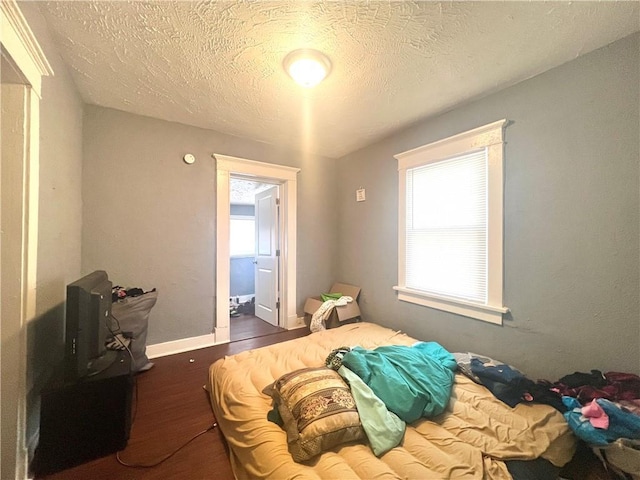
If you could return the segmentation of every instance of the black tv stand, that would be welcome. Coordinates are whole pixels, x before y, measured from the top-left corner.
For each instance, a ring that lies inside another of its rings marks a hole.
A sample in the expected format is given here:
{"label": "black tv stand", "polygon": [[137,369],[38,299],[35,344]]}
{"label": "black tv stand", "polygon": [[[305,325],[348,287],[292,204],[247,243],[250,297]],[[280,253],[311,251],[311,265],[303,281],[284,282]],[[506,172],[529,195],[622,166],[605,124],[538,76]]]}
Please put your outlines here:
{"label": "black tv stand", "polygon": [[39,441],[31,467],[36,478],[63,470],[116,452],[125,448],[129,437],[131,425],[131,408],[135,378],[131,372],[131,359],[128,351],[118,351],[116,360],[105,370],[95,375],[85,377],[73,382],[63,380],[63,375],[59,375],[41,394],[40,427]]}

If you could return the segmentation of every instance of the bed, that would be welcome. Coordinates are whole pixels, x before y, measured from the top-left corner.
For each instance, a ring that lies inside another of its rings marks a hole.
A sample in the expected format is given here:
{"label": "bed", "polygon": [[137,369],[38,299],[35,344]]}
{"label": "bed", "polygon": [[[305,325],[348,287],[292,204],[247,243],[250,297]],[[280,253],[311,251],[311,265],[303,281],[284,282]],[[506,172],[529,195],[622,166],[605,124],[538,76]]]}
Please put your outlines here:
{"label": "bed", "polygon": [[374,324],[362,322],[319,332],[293,340],[228,356],[213,363],[209,371],[208,388],[215,417],[228,444],[232,469],[237,479],[323,478],[328,479],[383,479],[390,478],[431,479],[465,478],[512,479],[508,466],[519,462],[531,464],[542,459],[548,465],[561,467],[571,460],[576,447],[576,441],[562,415],[550,406],[537,404],[519,404],[513,409],[495,398],[491,392],[460,373],[455,373],[450,397],[444,412],[432,418],[421,418],[406,425],[401,444],[378,456],[374,454],[365,436],[349,440],[348,436],[338,441],[320,446],[322,453],[304,461],[294,461],[290,449],[290,425],[285,429],[272,421],[274,381],[289,373],[323,367],[328,354],[338,347],[359,345],[367,350],[386,345],[413,346],[417,340],[405,334]]}

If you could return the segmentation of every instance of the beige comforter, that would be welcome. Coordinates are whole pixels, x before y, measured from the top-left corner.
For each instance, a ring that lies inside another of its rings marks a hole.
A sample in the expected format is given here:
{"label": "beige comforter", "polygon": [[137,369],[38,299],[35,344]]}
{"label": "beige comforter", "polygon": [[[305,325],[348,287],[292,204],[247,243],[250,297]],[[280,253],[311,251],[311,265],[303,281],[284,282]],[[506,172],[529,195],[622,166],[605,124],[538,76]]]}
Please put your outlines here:
{"label": "beige comforter", "polygon": [[289,478],[360,479],[448,479],[452,478],[479,479],[511,479],[503,460],[515,459],[526,460],[542,456],[558,467],[570,461],[575,449],[575,439],[561,414],[549,406],[522,404],[512,409],[497,399],[485,388],[476,384],[461,374],[457,374],[447,411],[435,418],[419,420],[408,426],[402,444],[377,458],[366,443],[348,444],[335,448],[304,464],[294,462],[288,451],[285,431],[267,419],[267,414],[272,407],[272,399],[261,391],[284,373],[310,366],[321,366],[330,351],[343,345],[370,348],[388,344],[411,345],[417,340],[404,334],[369,323],[356,323],[312,334],[306,337],[245,352],[219,360],[210,367],[208,386],[215,416],[229,446],[233,471],[237,479],[261,478],[282,479]]}

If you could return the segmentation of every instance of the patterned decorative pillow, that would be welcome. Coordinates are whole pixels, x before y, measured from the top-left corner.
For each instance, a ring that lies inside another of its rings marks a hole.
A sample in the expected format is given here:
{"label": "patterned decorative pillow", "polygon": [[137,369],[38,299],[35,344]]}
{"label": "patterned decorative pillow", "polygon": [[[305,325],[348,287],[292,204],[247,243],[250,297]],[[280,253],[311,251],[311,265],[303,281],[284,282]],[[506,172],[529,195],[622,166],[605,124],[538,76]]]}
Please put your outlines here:
{"label": "patterned decorative pillow", "polygon": [[310,459],[326,450],[343,443],[362,440],[366,438],[354,400],[347,384],[337,372],[324,366],[317,368],[304,368],[284,375],[275,381],[270,392],[275,401],[286,431],[289,451],[295,461],[300,462]]}

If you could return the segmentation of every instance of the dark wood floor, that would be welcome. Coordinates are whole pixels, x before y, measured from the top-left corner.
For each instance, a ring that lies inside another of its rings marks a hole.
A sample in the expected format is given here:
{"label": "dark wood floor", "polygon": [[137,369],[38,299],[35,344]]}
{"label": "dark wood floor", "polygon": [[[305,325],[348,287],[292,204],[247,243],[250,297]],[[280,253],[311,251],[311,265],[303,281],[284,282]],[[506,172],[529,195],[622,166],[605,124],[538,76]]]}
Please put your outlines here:
{"label": "dark wood floor", "polygon": [[230,318],[230,339],[232,342],[242,340],[286,331],[286,330],[272,325],[265,321],[264,321],[253,315],[247,314],[241,314],[240,316]]}
{"label": "dark wood floor", "polygon": [[[208,428],[214,421],[207,394],[204,389],[210,364],[223,356],[303,336],[309,333],[305,328],[289,331],[283,330],[276,327],[266,328],[262,321],[254,318],[243,318],[236,331],[231,327],[232,337],[249,336],[253,338],[170,356],[154,359],[155,367],[137,376],[137,397],[135,417],[128,446],[119,456],[126,463],[144,464],[153,463],[176,449],[198,433]],[[59,480],[155,480],[186,479],[190,480],[209,479],[224,480],[233,478],[225,445],[221,434],[217,428],[202,435],[160,465],[152,468],[132,468],[121,465],[113,454],[44,478]]]}

